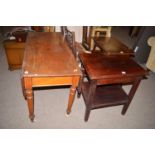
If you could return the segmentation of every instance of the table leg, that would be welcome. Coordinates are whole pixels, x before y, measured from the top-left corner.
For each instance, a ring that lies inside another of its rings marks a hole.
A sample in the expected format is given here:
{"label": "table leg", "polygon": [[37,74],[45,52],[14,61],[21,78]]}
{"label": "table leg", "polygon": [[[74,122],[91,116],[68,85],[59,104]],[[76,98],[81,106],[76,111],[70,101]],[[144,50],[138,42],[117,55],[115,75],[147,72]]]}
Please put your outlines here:
{"label": "table leg", "polygon": [[85,117],[84,119],[87,123],[90,113],[91,109],[87,107],[86,106]]}
{"label": "table leg", "polygon": [[22,77],[21,79],[21,83],[23,95],[26,101],[26,95],[24,87],[24,81]]}
{"label": "table leg", "polygon": [[69,99],[68,103],[67,114],[70,114],[73,103],[76,91],[76,87],[75,86],[71,86],[70,91]]}
{"label": "table leg", "polygon": [[84,79],[84,77],[82,76],[79,82],[77,90],[77,97],[80,98],[81,94],[81,89],[82,83]]}
{"label": "table leg", "polygon": [[27,101],[28,108],[29,112],[29,117],[32,122],[34,121],[34,116],[35,118],[34,111],[34,96],[32,86],[32,79],[30,78],[23,78],[23,83],[24,95]]}
{"label": "table leg", "polygon": [[103,50],[95,43],[97,42],[94,42],[94,46],[92,52],[94,51],[95,53],[96,49],[96,47],[98,51],[102,51],[103,53]]}
{"label": "table leg", "polygon": [[78,85],[80,77],[81,76],[75,76],[77,77],[73,77],[72,81],[72,85],[70,89],[69,100],[68,101],[67,114],[70,114],[74,99],[76,91],[76,89]]}
{"label": "table leg", "polygon": [[85,121],[89,121],[88,120],[90,114],[91,108],[92,102],[93,104],[93,99],[95,94],[96,88],[96,81],[91,80],[93,81],[90,82],[90,86],[88,94],[88,102],[86,104],[85,120]]}
{"label": "table leg", "polygon": [[33,91],[34,90],[30,89],[25,91],[27,103],[28,104],[29,116],[30,119],[33,123],[35,115],[34,114],[34,98]]}
{"label": "table leg", "polygon": [[141,79],[138,79],[135,81],[134,82],[128,96],[129,100],[127,104],[125,104],[122,110],[122,115],[126,115],[125,114],[131,102],[138,87],[140,83]]}
{"label": "table leg", "polygon": [[94,46],[92,51],[96,51],[95,50],[97,46],[95,40],[94,42]]}

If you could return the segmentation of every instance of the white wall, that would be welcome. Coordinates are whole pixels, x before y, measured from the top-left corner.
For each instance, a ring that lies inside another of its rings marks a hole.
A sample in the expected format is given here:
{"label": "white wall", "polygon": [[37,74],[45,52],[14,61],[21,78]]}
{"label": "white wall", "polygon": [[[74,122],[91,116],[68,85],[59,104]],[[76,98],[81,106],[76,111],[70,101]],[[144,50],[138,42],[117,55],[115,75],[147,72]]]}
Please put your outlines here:
{"label": "white wall", "polygon": [[[75,33],[75,40],[78,42],[82,42],[82,26],[67,26],[70,31],[74,31]],[[60,32],[60,26],[56,26],[56,32]]]}
{"label": "white wall", "polygon": [[78,42],[82,42],[82,26],[68,26],[68,29],[75,32],[75,40]]}

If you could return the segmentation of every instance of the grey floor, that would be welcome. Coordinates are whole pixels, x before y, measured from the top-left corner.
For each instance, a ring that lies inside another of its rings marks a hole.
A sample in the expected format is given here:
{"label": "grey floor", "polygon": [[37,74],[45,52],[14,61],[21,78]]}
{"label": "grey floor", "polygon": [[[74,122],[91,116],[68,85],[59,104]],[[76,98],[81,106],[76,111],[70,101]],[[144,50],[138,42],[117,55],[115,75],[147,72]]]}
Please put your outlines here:
{"label": "grey floor", "polygon": [[[73,105],[72,112],[68,118],[65,114],[67,105],[69,90],[69,88],[59,88],[59,87],[52,89],[37,90],[34,92],[35,108],[35,122],[31,123],[28,116],[28,111],[26,102],[22,95],[22,91],[20,82],[21,70],[9,71],[8,68],[5,52],[2,46],[0,46],[0,128],[36,128],[57,128],[64,129],[68,128],[73,129],[77,128],[88,129],[92,129],[99,128],[97,129],[112,128],[126,128],[155,128],[155,74],[151,72],[147,80],[143,80],[140,85],[132,102],[125,116],[121,115],[122,106],[112,107],[95,110],[92,111],[88,123],[84,122],[85,105],[82,97],[79,99],[76,97]],[[130,86],[126,86],[124,90],[129,91]]]}

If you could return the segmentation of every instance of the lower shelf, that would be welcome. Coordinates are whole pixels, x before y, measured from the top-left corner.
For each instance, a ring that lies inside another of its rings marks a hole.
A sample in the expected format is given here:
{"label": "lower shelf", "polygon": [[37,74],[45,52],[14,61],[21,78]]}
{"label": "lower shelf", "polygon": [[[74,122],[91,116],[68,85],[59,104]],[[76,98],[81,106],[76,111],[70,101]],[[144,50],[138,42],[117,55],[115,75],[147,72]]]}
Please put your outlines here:
{"label": "lower shelf", "polygon": [[[91,109],[94,109],[104,107],[120,105],[124,105],[124,104],[128,103],[128,96],[122,88],[121,86],[117,85],[109,85],[111,86],[107,85],[109,86],[97,86],[96,91],[94,96],[92,106],[91,104]],[[88,95],[90,84],[88,82],[84,82],[82,85],[82,94],[84,98],[86,106],[87,105],[89,104],[88,101]]]}

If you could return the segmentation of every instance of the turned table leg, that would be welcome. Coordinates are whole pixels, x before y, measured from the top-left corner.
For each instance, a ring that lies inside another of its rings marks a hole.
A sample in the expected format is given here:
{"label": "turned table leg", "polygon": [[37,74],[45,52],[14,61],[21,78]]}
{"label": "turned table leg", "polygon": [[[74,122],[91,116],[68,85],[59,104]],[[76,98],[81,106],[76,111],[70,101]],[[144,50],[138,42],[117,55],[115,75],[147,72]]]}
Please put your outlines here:
{"label": "turned table leg", "polygon": [[70,89],[69,100],[68,101],[67,114],[70,114],[74,99],[75,98],[76,90],[77,87],[80,79],[80,76],[75,76],[77,77],[73,77],[72,81],[72,85]]}
{"label": "turned table leg", "polygon": [[22,92],[25,99],[26,101],[26,95],[24,85],[24,81],[22,77],[21,80]]}
{"label": "turned table leg", "polygon": [[29,112],[29,117],[32,122],[34,121],[34,116],[35,118],[34,111],[34,96],[32,86],[32,79],[30,78],[24,77],[22,82],[23,84],[24,95],[27,101],[28,108]]}
{"label": "turned table leg", "polygon": [[76,87],[72,86],[71,85],[70,91],[68,105],[67,110],[67,114],[70,114],[73,103],[76,91]]}
{"label": "turned table leg", "polygon": [[30,119],[33,123],[35,115],[34,114],[34,96],[32,88],[31,90],[27,90],[25,91],[27,103],[28,104],[29,116]]}

